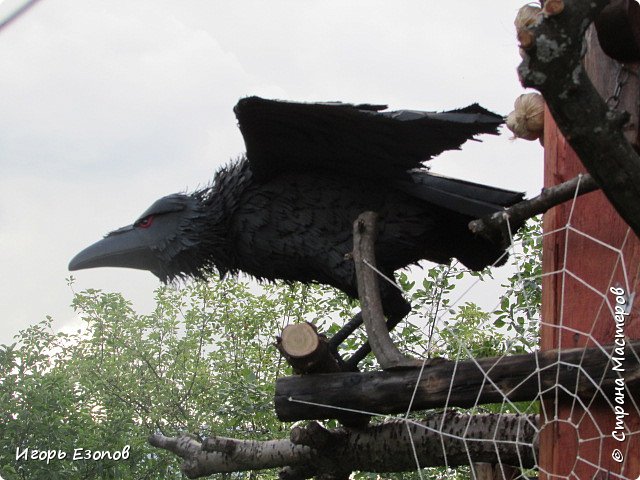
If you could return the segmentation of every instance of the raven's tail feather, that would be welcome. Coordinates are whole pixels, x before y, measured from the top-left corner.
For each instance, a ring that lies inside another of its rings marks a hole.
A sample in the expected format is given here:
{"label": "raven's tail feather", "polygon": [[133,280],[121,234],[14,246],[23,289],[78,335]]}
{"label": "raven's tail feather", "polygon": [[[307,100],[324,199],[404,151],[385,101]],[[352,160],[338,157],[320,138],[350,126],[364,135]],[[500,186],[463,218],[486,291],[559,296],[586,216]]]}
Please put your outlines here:
{"label": "raven's tail feather", "polygon": [[438,175],[422,170],[410,171],[411,179],[396,180],[394,184],[399,189],[415,198],[420,199],[443,208],[475,218],[479,218],[515,204],[523,199],[523,193],[498,188]]}
{"label": "raven's tail feather", "polygon": [[[409,195],[425,202],[425,208],[435,214],[434,209],[438,209],[442,224],[446,226],[446,232],[430,231],[428,241],[433,255],[435,251],[433,245],[446,245],[444,256],[452,255],[468,268],[477,272],[490,265],[500,266],[506,262],[505,245],[471,233],[468,227],[470,221],[502,210],[522,200],[524,194],[516,192],[433,174],[423,170],[411,170],[409,179],[396,180],[394,186]],[[512,225],[513,232],[519,229],[522,224]]]}

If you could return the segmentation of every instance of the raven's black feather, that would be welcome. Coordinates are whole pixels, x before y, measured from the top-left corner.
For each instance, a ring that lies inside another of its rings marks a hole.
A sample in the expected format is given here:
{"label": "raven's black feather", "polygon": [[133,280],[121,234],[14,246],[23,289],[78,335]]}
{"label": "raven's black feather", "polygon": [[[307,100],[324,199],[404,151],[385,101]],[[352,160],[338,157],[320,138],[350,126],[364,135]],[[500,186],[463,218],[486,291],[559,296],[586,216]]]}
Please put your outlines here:
{"label": "raven's black feather", "polygon": [[457,149],[467,140],[480,133],[497,133],[497,129],[503,122],[503,118],[475,104],[465,108],[441,113],[412,111],[406,110],[387,112],[376,111],[383,106],[376,107],[335,103],[303,103],[285,102],[249,97],[239,101],[234,110],[245,141],[247,156],[256,177],[264,181],[282,172],[299,171],[338,171],[355,174],[359,177],[385,178],[390,175],[398,177],[408,170],[422,167],[422,163],[446,150]]}
{"label": "raven's black feather", "polygon": [[[210,272],[229,273],[245,272],[261,279],[325,283],[333,286],[353,297],[358,296],[353,262],[344,256],[352,250],[352,224],[360,213],[370,210],[380,214],[376,252],[379,269],[390,277],[396,270],[425,259],[444,264],[455,258],[474,271],[505,260],[503,248],[471,233],[466,225],[473,219],[502,209],[521,200],[523,194],[432,174],[422,167],[422,162],[447,149],[456,148],[479,133],[495,133],[503,119],[477,105],[442,113],[408,111],[386,112],[379,105],[307,104],[273,101],[252,97],[241,100],[235,109],[247,148],[247,155],[217,172],[212,185],[188,195],[172,195],[155,203],[136,224],[117,231],[79,254],[71,263],[70,269],[113,266],[149,269],[164,280],[182,277],[203,277]],[[381,282],[386,313],[405,313],[407,305],[396,290]]]}

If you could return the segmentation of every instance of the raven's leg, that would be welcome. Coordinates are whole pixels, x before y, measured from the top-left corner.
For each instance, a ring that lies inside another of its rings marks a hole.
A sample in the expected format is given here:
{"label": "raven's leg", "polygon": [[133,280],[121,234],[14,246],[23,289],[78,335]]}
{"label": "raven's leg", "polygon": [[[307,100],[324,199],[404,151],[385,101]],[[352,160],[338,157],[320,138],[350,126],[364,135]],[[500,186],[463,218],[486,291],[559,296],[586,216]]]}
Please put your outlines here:
{"label": "raven's leg", "polygon": [[363,321],[362,312],[358,312],[355,316],[350,319],[337,333],[332,336],[328,343],[329,348],[332,352],[337,353],[338,346],[361,325],[362,325]]}
{"label": "raven's leg", "polygon": [[[411,310],[411,305],[403,296],[401,292],[396,287],[389,285],[382,285],[381,288],[383,308],[387,319],[386,326],[390,332],[403,319],[408,315]],[[347,371],[356,370],[358,363],[366,357],[371,351],[370,343],[366,342],[344,363]],[[356,316],[360,316],[361,322],[362,314],[360,311]]]}
{"label": "raven's leg", "polygon": [[[411,310],[411,305],[406,301],[398,288],[389,284],[382,284],[381,287],[382,302],[385,315],[387,318],[387,327],[390,332]],[[363,322],[362,312],[358,312],[355,316],[344,325],[329,341],[329,347],[332,352],[337,354],[337,350],[340,344],[360,326]],[[357,365],[371,350],[370,344],[366,343],[345,363],[347,370],[355,370]]]}

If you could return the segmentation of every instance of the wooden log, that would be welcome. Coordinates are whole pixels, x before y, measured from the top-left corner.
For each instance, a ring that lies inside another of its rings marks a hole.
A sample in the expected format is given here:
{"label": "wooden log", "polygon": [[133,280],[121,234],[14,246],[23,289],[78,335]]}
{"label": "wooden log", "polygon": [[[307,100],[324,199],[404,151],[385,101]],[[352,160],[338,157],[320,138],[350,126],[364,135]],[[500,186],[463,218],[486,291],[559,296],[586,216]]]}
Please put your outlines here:
{"label": "wooden log", "polygon": [[[599,348],[536,352],[532,354],[486,358],[455,363],[446,362],[427,368],[422,372],[416,370],[357,373],[346,373],[283,377],[276,380],[275,407],[278,418],[283,421],[335,418],[345,413],[343,409],[383,414],[404,413],[411,404],[412,410],[449,407],[472,407],[481,404],[509,401],[530,401],[539,397],[540,392],[562,385],[567,386],[572,394],[590,399],[602,392],[606,395],[612,395],[620,372],[611,370],[611,355],[614,345],[603,349]],[[640,364],[627,366],[622,375],[629,391],[640,391]],[[637,358],[640,353],[640,342],[628,343],[624,352],[627,358]],[[599,386],[593,384],[591,378],[603,379]]]}
{"label": "wooden log", "polygon": [[[318,333],[317,328],[310,322],[287,325],[276,341],[276,347],[284,358],[292,367],[295,374],[313,374],[341,372],[345,371],[343,362],[338,359],[335,352],[331,349],[326,336]],[[345,412],[334,417],[344,426],[355,428],[362,428],[370,422],[370,416]]]}
{"label": "wooden log", "polygon": [[192,436],[168,437],[158,434],[149,437],[150,445],[170,451],[183,458],[182,470],[188,478],[198,478],[214,474],[283,467],[279,478],[297,480],[327,475],[337,478],[345,478],[351,471],[384,472],[415,471],[417,461],[421,467],[468,465],[470,461],[514,466],[525,469],[534,467],[537,448],[536,431],[539,421],[538,415],[488,414],[468,415],[445,410],[445,412],[430,412],[420,421],[390,420],[361,429],[326,429],[314,423],[305,428],[296,427],[292,433],[294,440],[286,439],[261,441],[211,437],[201,443]]}
{"label": "wooden log", "polygon": [[318,351],[321,343],[318,337],[317,329],[312,324],[305,322],[306,323],[292,324],[285,327],[280,338],[280,348],[292,358],[304,358],[314,354]]}
{"label": "wooden log", "polygon": [[276,339],[276,347],[280,352],[285,360],[292,366],[294,373],[298,374],[321,373],[339,372],[343,371],[338,360],[332,354],[329,348],[327,339],[324,334],[319,334],[316,327],[312,323],[305,322],[303,323],[293,324],[289,325],[283,329],[281,336]]}
{"label": "wooden log", "polygon": [[611,58],[622,63],[640,62],[640,7],[636,0],[612,0],[609,5],[605,7],[595,21],[595,25],[599,42],[603,51]]}

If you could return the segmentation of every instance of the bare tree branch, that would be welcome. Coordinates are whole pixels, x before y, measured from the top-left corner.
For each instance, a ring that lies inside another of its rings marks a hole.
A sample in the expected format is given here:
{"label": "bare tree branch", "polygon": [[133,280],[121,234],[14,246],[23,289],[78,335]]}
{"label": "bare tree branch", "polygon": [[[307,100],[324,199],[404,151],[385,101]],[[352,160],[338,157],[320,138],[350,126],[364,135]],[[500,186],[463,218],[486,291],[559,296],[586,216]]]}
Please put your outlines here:
{"label": "bare tree branch", "polygon": [[462,414],[449,411],[442,413],[432,413],[421,422],[391,420],[362,429],[350,429],[340,428],[328,430],[314,422],[305,428],[294,428],[291,439],[260,441],[237,440],[219,437],[208,438],[201,444],[191,435],[170,438],[157,434],[148,438],[151,444],[175,453],[184,459],[182,469],[189,478],[203,477],[211,474],[282,467],[284,476],[290,480],[322,475],[343,478],[353,471],[386,472],[412,471],[416,469],[416,457],[420,467],[468,465],[470,461],[483,462],[529,468],[535,466],[536,432],[539,419],[534,415],[488,414]]}
{"label": "bare tree branch", "polygon": [[582,195],[596,190],[599,188],[589,173],[553,187],[544,189],[539,196],[520,202],[504,210],[493,214],[482,219],[475,220],[469,223],[469,229],[473,232],[483,236],[494,242],[507,246],[511,243],[507,224],[507,220],[512,225],[519,224],[529,218],[545,212],[555,206],[571,199],[576,195]]}
{"label": "bare tree branch", "polygon": [[374,249],[375,240],[377,235],[376,228],[377,215],[373,212],[364,212],[355,220],[353,228],[353,258],[355,265],[359,296],[363,318],[367,334],[368,342],[378,362],[383,369],[405,368],[409,367],[420,368],[423,362],[402,354],[392,342],[384,316],[377,274],[370,267],[376,265]]}

